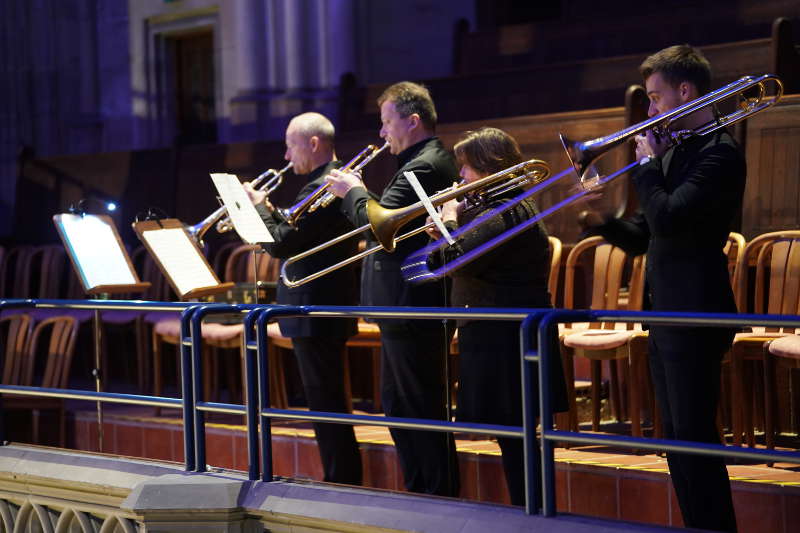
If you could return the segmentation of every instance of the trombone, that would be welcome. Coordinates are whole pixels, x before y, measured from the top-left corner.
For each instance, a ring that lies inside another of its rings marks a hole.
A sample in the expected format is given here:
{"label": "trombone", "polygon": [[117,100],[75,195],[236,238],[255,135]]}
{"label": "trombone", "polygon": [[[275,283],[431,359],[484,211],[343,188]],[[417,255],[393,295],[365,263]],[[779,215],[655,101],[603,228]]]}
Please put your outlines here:
{"label": "trombone", "polygon": [[[370,198],[366,206],[369,223],[315,247],[287,259],[281,267],[281,276],[285,285],[290,288],[300,286],[382,250],[393,252],[397,243],[421,233],[434,225],[427,224],[398,236],[397,233],[401,227],[427,211],[421,201],[402,208],[388,209],[381,206],[378,201]],[[544,161],[533,159],[516,165],[476,181],[439,191],[430,198],[432,205],[439,205],[459,196],[472,194],[472,201],[477,203],[486,202],[509,192],[546,180],[550,173],[549,165]],[[292,280],[288,278],[286,270],[289,265],[362,233],[370,229],[379,244],[348,258],[300,279]]]}
{"label": "trombone", "polygon": [[[305,213],[329,206],[337,197],[328,191],[330,184],[326,182],[322,184],[313,191],[307,196],[288,209],[280,210],[281,215],[285,218],[286,222],[296,228],[299,219]],[[374,145],[369,145],[346,164],[341,170],[357,173],[365,166],[382,152],[389,144],[388,142],[379,148]]]}
{"label": "trombone", "polygon": [[[190,235],[198,245],[202,245],[202,239],[206,232],[216,223],[216,228],[219,233],[228,232],[234,228],[230,219],[227,215],[227,208],[222,205],[200,222],[187,228]],[[282,184],[283,176],[294,165],[290,162],[280,170],[269,169],[261,174],[252,181],[251,185],[257,190],[266,191],[267,197],[271,194]]]}
{"label": "trombone", "polygon": [[[761,76],[746,76],[734,82],[671,110],[607,136],[583,142],[571,141],[561,133],[560,137],[572,165],[579,178],[581,186],[577,191],[525,221],[461,255],[456,259],[433,270],[428,265],[428,256],[449,245],[444,238],[440,238],[408,256],[401,267],[404,280],[415,283],[440,278],[518,235],[550,214],[582,198],[600,186],[633,169],[639,162],[635,161],[611,174],[589,180],[586,175],[594,162],[611,149],[650,129],[673,145],[677,145],[688,139],[709,134],[729,125],[739,122],[776,104],[783,95],[783,84],[775,75],[766,74]],[[571,167],[539,183],[517,196],[511,201],[480,216],[451,234],[455,238],[470,231],[506,211],[515,207],[528,198],[551,186],[566,176],[574,177]],[[693,129],[673,131],[671,127],[679,120],[706,107],[717,104],[730,98],[740,98],[738,109],[726,115],[716,115],[712,120]],[[772,99],[766,99],[768,83],[774,83],[776,92]],[[756,96],[748,97],[743,94],[754,88],[757,92]]]}

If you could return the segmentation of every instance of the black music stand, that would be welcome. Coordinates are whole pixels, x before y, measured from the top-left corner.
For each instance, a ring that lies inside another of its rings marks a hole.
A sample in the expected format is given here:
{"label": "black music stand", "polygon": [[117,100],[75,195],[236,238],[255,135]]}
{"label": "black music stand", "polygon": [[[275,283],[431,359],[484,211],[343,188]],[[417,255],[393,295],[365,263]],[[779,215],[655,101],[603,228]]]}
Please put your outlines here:
{"label": "black music stand", "polygon": [[[142,292],[149,288],[150,283],[141,281],[135,271],[112,219],[107,215],[66,214],[53,215],[53,221],[79,280],[85,293],[94,299],[107,299],[110,294]],[[101,314],[99,309],[93,309],[93,323],[95,358],[95,367],[92,372],[95,379],[96,392],[102,392],[102,367],[101,363],[102,339]],[[102,402],[97,401],[99,450],[103,452],[103,425]]]}

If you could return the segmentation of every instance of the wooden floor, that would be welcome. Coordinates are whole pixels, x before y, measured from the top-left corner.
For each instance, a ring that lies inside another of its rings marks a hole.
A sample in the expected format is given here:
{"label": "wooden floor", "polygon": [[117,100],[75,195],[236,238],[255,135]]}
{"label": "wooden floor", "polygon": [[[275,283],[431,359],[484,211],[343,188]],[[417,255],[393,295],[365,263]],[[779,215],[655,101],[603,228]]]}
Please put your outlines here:
{"label": "wooden floor", "polygon": [[[598,447],[556,449],[558,511],[661,525],[681,526],[680,514],[671,487],[665,459],[655,455],[639,455]],[[740,532],[763,532],[787,533],[800,531],[800,467],[787,464],[771,466],[752,464],[729,466]],[[103,452],[179,462],[183,460],[182,424],[177,412],[155,417],[150,409],[119,407],[105,410]],[[480,501],[508,503],[499,450],[495,442],[484,440],[457,439],[461,480],[461,498]],[[313,432],[308,425],[277,422],[273,427],[273,462],[275,476],[321,480],[322,472]],[[400,469],[388,430],[369,426],[360,426],[355,429],[362,453],[365,486],[403,491]],[[207,463],[215,468],[247,470],[245,429],[233,419],[213,421],[207,424]],[[99,452],[96,411],[74,411],[73,424],[74,448]]]}

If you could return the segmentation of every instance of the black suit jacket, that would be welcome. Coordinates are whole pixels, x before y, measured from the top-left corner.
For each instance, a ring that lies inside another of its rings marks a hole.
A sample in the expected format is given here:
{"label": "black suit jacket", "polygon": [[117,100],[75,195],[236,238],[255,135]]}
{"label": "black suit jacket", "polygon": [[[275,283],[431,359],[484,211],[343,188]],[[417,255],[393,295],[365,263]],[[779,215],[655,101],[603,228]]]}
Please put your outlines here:
{"label": "black suit jacket", "polygon": [[[362,267],[361,300],[363,305],[396,306],[447,306],[443,282],[416,285],[406,284],[401,276],[400,267],[404,258],[412,252],[427,244],[428,238],[425,232],[398,243],[394,253],[381,251],[367,257]],[[436,137],[431,137],[408,148],[398,155],[399,169],[385,188],[379,199],[381,206],[388,208],[398,208],[407,206],[420,201],[403,173],[412,170],[429,196],[451,185],[458,177],[453,157]],[[370,196],[364,188],[351,189],[343,200],[341,208],[345,216],[357,227],[369,223],[366,212],[366,204]],[[398,234],[421,226],[427,218],[424,214],[402,227]],[[370,231],[368,247],[376,244]]]}
{"label": "black suit jacket", "polygon": [[667,151],[662,158],[655,158],[637,168],[633,178],[640,205],[640,213],[630,220],[609,220],[599,231],[608,241],[634,254],[647,253],[646,279],[651,309],[660,311],[737,312],[723,250],[734,219],[741,208],[746,176],[746,164],[739,147],[727,132],[720,131],[710,135],[693,138]]}
{"label": "black suit jacket", "polygon": [[[342,201],[338,199],[329,206],[304,215],[299,220],[296,229],[289,225],[277,212],[269,213],[260,205],[258,209],[275,242],[263,244],[264,249],[273,257],[285,259],[338,236],[352,229],[352,225],[340,212],[339,205]],[[282,304],[301,305],[357,305],[357,286],[354,264],[290,290],[280,279],[277,290],[277,301]],[[325,318],[311,319],[287,318],[279,320],[282,334],[289,337],[321,336],[346,338],[357,334],[356,319],[339,319]],[[346,242],[336,245],[293,264],[287,268],[287,275],[292,279],[298,279],[356,254],[357,244],[354,238]],[[308,176],[308,182],[298,194],[294,202],[302,200],[323,183],[330,170],[341,166],[341,162],[333,161],[312,171]]]}

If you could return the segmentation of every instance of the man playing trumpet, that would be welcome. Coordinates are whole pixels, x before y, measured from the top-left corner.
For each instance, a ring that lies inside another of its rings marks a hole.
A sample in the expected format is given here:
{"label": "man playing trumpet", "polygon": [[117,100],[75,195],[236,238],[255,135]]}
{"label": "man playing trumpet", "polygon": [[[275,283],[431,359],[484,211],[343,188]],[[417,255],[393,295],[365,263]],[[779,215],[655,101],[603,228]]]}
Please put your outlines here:
{"label": "man playing trumpet", "polygon": [[[291,338],[309,408],[316,411],[349,412],[344,387],[343,360],[347,339],[357,333],[357,320],[348,318],[279,318],[281,334]],[[274,239],[274,243],[266,243],[262,245],[272,257],[284,259],[322,243],[353,228],[339,210],[339,201],[324,209],[319,209],[301,216],[294,226],[290,225],[268,200],[265,192],[255,190],[246,182],[245,188]],[[288,125],[285,136],[286,148],[285,159],[292,162],[295,174],[308,181],[298,194],[296,201],[302,200],[321,185],[329,172],[341,166],[341,162],[337,161],[334,148],[334,125],[320,113],[304,113],[293,118]],[[313,423],[323,466],[325,481],[360,485],[362,481],[362,465],[357,441],[351,425]],[[295,305],[354,305],[357,301],[357,288],[354,267],[347,267],[296,288],[287,288],[281,280],[277,289],[277,303]],[[300,263],[293,264],[287,269],[292,277],[303,276],[332,261],[339,261],[356,253],[357,242],[351,241]]]}
{"label": "man playing trumpet", "polygon": [[[439,321],[379,320],[382,345],[382,401],[386,415],[399,417],[444,419],[446,402],[444,370],[451,334]],[[437,116],[433,102],[426,88],[412,82],[399,82],[387,88],[378,100],[382,125],[380,136],[389,143],[390,152],[397,156],[399,168],[381,194],[379,201],[384,208],[401,208],[417,202],[418,198],[404,175],[404,171],[413,171],[428,195],[448,186],[457,173],[453,158],[434,134]],[[453,436],[444,433],[391,429],[399,456],[406,487],[409,491],[452,496],[458,496],[458,473]],[[427,237],[421,234],[401,241],[393,253],[382,251],[368,256],[363,264],[361,302],[366,305],[407,306],[447,306],[444,282],[414,286],[404,283],[399,267],[406,256],[426,243]],[[341,211],[357,228],[368,223],[366,204],[370,197],[359,176],[334,170],[328,178],[331,193],[342,199]],[[410,223],[412,227],[424,224],[424,215]]]}

